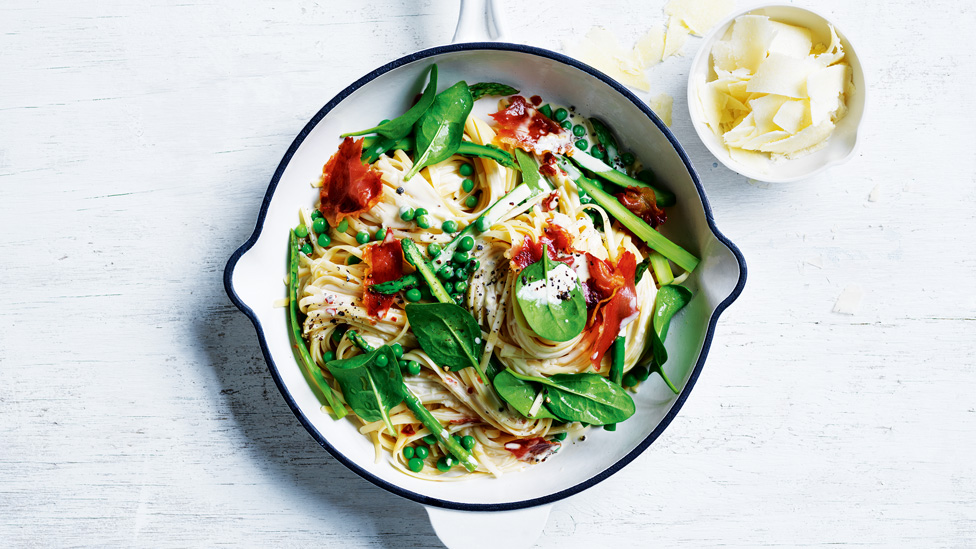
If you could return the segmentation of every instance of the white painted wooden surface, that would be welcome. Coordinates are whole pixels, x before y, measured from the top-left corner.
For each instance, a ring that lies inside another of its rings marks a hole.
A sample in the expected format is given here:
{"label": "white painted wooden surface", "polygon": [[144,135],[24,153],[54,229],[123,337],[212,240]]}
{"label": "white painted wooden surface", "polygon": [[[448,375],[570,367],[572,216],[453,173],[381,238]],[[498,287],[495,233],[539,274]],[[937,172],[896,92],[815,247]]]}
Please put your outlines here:
{"label": "white painted wooden surface", "polygon": [[[220,283],[224,262],[251,231],[261,199],[281,155],[307,119],[341,88],[385,61],[450,39],[457,14],[454,0],[333,2],[92,2],[7,0],[0,5],[0,454],[0,546],[204,546],[437,547],[421,507],[372,486],[340,466],[307,435],[284,404],[267,372],[251,325],[229,302]],[[699,38],[686,44],[685,55],[653,69],[656,91],[675,96],[674,130],[703,177],[719,226],[745,253],[751,269],[746,291],[720,322],[709,364],[680,416],[652,448],[621,473],[583,494],[556,504],[539,544],[543,547],[802,546],[970,547],[976,544],[976,162],[976,55],[971,45],[976,16],[969,2],[906,0],[797,2],[826,12],[853,39],[873,85],[862,150],[851,162],[801,184],[755,185],[715,164],[688,124],[683,78]],[[556,49],[600,23],[632,41],[649,26],[662,23],[661,0],[643,2],[543,1],[533,7],[507,0],[503,25],[509,40]],[[834,299],[851,283],[867,289],[859,315],[832,314]],[[879,201],[866,199],[880,185]]]}

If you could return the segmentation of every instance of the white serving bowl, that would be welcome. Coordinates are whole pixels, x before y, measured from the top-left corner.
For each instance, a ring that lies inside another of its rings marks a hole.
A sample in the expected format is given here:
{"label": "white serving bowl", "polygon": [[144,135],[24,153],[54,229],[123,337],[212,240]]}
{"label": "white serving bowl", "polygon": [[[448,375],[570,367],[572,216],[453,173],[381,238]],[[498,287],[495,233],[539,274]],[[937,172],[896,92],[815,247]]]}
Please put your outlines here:
{"label": "white serving bowl", "polygon": [[[229,297],[253,322],[272,375],[289,406],[312,436],[340,462],[379,487],[428,506],[434,527],[446,543],[456,533],[471,547],[470,525],[487,514],[458,512],[491,511],[489,521],[501,518],[495,512],[505,513],[506,529],[518,530],[520,523],[537,535],[544,524],[549,504],[596,484],[629,463],[656,439],[677,413],[702,369],[720,313],[738,296],[745,282],[745,264],[741,253],[717,230],[701,184],[689,160],[669,130],[646,105],[619,84],[591,68],[564,56],[537,48],[501,43],[466,43],[433,48],[399,59],[370,73],[337,95],[306,125],[286,153],[274,175],[261,208],[253,236],[229,259],[224,278]],[[286,272],[288,230],[298,222],[297,209],[315,204],[318,191],[310,186],[340,142],[337,135],[351,129],[372,126],[378,119],[391,118],[408,109],[410,97],[423,86],[429,65],[438,63],[441,89],[456,81],[498,81],[513,85],[528,95],[538,94],[555,103],[575,106],[582,114],[601,117],[677,196],[677,205],[671,209],[664,233],[703,260],[686,284],[695,292],[691,303],[673,320],[667,341],[670,356],[666,369],[682,392],[675,397],[656,375],[635,395],[637,414],[612,432],[592,428],[585,442],[567,445],[558,455],[521,473],[461,482],[429,482],[401,474],[388,463],[375,463],[374,448],[349,419],[335,421],[325,413],[293,356],[285,310],[274,304],[286,294],[282,279]]]}
{"label": "white serving bowl", "polygon": [[834,25],[845,51],[845,60],[851,67],[855,92],[847,101],[848,112],[837,124],[825,147],[811,154],[794,159],[768,163],[768,169],[763,171],[736,161],[732,159],[721,137],[714,132],[705,121],[698,95],[698,84],[715,78],[711,57],[712,46],[718,41],[724,39],[735,18],[745,15],[764,15],[776,21],[808,28],[813,32],[814,43],[830,44],[831,38],[827,19],[811,10],[790,5],[773,4],[754,8],[735,14],[716,26],[705,38],[691,66],[687,89],[689,110],[694,127],[700,138],[712,154],[729,169],[752,179],[769,182],[791,182],[808,178],[832,166],[848,161],[856,151],[858,140],[858,130],[864,114],[867,92],[862,66],[853,47],[841,30]]}

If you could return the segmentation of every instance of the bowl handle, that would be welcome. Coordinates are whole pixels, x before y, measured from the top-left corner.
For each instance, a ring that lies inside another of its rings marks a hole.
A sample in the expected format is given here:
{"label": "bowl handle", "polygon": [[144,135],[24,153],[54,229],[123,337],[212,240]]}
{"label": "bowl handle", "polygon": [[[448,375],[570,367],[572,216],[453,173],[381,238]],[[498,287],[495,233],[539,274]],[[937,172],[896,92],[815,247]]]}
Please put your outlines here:
{"label": "bowl handle", "polygon": [[498,17],[495,12],[493,0],[460,0],[460,7],[458,23],[451,43],[492,41],[500,39],[501,33]]}
{"label": "bowl handle", "polygon": [[519,549],[532,547],[541,534],[547,522],[552,504],[511,511],[483,512],[459,511],[425,506],[433,529],[443,544],[449,549],[496,549],[501,545],[508,549]]}

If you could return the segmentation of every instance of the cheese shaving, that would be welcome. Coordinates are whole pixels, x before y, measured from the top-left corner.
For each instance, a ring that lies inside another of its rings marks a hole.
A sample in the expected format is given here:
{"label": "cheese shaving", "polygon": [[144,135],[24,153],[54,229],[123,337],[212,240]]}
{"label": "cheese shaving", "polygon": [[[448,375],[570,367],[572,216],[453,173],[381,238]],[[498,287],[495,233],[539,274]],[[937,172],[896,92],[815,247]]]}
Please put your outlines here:
{"label": "cheese shaving", "polygon": [[734,0],[671,0],[663,7],[666,14],[679,19],[695,36],[703,36],[717,23],[728,15],[734,7]]}
{"label": "cheese shaving", "polygon": [[655,97],[651,97],[648,102],[650,107],[662,120],[667,126],[671,127],[672,120],[673,98],[667,94],[661,94]]}
{"label": "cheese shaving", "polygon": [[835,30],[830,26],[831,44],[814,44],[810,29],[775,21],[766,16],[746,15],[736,18],[725,38],[715,43],[710,51],[713,76],[709,82],[703,76],[697,83],[700,111],[705,122],[726,145],[733,160],[763,172],[770,161],[788,160],[811,153],[825,146],[837,123],[847,113],[846,100],[854,92],[851,67],[844,61],[843,47]]}

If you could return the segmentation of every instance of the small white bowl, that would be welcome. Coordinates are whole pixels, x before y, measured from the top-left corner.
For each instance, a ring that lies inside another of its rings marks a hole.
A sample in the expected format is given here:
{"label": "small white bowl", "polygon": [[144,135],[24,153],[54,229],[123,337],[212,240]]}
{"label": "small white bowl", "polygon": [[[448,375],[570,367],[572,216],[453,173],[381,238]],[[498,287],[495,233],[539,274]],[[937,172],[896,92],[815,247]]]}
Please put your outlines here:
{"label": "small white bowl", "polygon": [[830,166],[842,163],[851,158],[856,151],[858,139],[858,129],[864,113],[867,88],[862,67],[853,47],[840,29],[833,25],[845,50],[845,60],[851,67],[855,92],[847,100],[848,112],[837,124],[825,147],[811,154],[794,159],[768,163],[767,170],[761,171],[732,159],[722,139],[705,122],[697,90],[698,82],[713,79],[715,75],[712,69],[711,50],[715,42],[724,38],[735,18],[745,15],[764,15],[776,21],[808,28],[812,31],[815,42],[830,43],[829,20],[808,9],[787,5],[774,5],[756,7],[736,14],[716,26],[706,37],[691,65],[688,84],[688,105],[693,124],[700,138],[713,155],[728,168],[742,175],[756,180],[770,182],[792,182],[808,178],[824,170]]}

